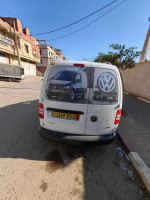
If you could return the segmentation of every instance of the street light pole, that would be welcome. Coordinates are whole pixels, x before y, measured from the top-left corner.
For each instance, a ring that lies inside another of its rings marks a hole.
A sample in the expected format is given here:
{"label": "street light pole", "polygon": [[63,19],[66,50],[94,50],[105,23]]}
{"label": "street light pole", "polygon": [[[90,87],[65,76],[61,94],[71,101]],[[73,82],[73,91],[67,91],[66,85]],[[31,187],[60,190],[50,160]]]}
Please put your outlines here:
{"label": "street light pole", "polygon": [[[146,57],[150,43],[150,24],[149,27],[146,37],[142,51],[141,56],[139,62],[145,62]],[[150,23],[150,16],[148,19]]]}

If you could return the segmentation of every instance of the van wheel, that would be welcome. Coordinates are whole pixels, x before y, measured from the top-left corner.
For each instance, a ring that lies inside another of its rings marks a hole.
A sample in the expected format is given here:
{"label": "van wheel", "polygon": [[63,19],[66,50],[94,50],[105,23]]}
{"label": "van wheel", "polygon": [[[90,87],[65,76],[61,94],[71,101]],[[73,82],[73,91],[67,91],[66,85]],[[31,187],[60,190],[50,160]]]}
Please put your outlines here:
{"label": "van wheel", "polygon": [[70,100],[74,100],[75,97],[74,92],[75,91],[71,91],[70,96]]}

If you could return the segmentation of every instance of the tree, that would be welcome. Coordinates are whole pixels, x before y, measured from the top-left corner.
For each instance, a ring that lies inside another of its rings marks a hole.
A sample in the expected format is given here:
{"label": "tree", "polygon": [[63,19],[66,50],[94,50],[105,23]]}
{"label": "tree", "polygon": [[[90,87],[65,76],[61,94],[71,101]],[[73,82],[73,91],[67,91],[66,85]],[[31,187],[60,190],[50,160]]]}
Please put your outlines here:
{"label": "tree", "polygon": [[113,44],[109,45],[109,47],[113,49],[116,52],[108,52],[108,54],[98,53],[98,55],[96,59],[93,61],[98,62],[104,63],[108,62],[116,66],[120,69],[124,69],[123,70],[130,68],[133,68],[135,63],[135,59],[139,56],[140,56],[141,52],[139,51],[134,51],[138,48],[136,47],[131,47],[127,49],[126,50],[125,45]]}

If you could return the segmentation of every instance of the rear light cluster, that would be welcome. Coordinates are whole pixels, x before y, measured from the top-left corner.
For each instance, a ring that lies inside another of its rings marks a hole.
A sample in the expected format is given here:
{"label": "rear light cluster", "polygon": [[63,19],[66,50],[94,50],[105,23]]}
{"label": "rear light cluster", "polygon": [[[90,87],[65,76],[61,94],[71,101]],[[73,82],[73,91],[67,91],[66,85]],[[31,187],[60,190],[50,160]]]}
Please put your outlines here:
{"label": "rear light cluster", "polygon": [[42,119],[44,119],[44,107],[42,103],[39,103],[39,117]]}
{"label": "rear light cluster", "polygon": [[115,120],[114,124],[116,125],[117,123],[118,125],[121,117],[121,114],[122,110],[121,109],[117,111]]}

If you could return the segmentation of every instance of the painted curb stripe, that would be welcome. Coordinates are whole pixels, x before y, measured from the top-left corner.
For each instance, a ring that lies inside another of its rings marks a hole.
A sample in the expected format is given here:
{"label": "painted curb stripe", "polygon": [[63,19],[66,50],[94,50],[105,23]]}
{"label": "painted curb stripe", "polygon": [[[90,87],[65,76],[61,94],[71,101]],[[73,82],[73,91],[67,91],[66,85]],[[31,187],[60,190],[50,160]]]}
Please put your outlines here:
{"label": "painted curb stripe", "polygon": [[139,97],[131,93],[126,92],[122,92],[125,94],[133,97],[143,101],[147,103],[150,103],[150,101],[141,97]]}
{"label": "painted curb stripe", "polygon": [[140,97],[138,97],[138,99],[143,101],[147,103],[150,103],[150,101],[142,98]]}
{"label": "painted curb stripe", "polygon": [[133,146],[129,143],[127,139],[124,135],[119,129],[117,132],[117,136],[121,144],[125,150],[128,155],[129,158],[133,166],[138,173],[141,179],[145,185],[150,195],[150,170],[146,164],[135,150]]}
{"label": "painted curb stripe", "polygon": [[124,94],[129,95],[129,93],[128,92],[124,92]]}

